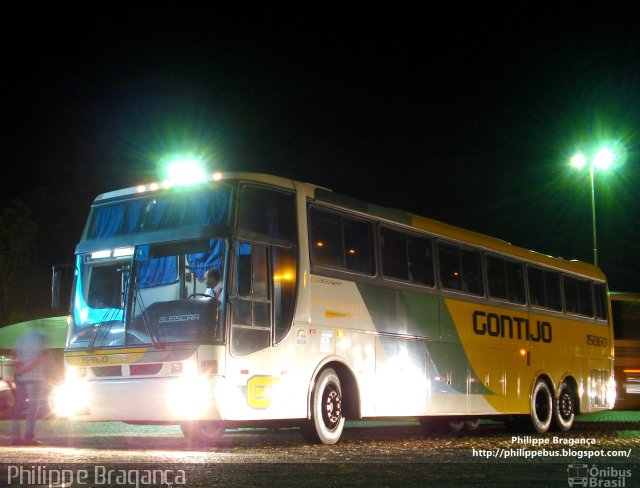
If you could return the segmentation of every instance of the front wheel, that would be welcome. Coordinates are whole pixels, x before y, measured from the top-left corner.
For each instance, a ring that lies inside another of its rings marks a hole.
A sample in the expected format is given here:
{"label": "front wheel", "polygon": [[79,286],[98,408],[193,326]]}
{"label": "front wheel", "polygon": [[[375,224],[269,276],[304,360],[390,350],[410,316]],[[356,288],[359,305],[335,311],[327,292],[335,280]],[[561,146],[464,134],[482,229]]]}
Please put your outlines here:
{"label": "front wheel", "polygon": [[333,369],[329,368],[322,371],[315,382],[311,400],[311,419],[304,422],[301,426],[302,435],[308,442],[316,444],[334,444],[338,442],[344,429],[345,420],[342,408],[342,391],[339,377]]}
{"label": "front wheel", "polygon": [[213,446],[218,444],[225,430],[224,426],[222,423],[214,421],[190,421],[179,424],[185,437],[188,441],[190,445],[194,445]]}

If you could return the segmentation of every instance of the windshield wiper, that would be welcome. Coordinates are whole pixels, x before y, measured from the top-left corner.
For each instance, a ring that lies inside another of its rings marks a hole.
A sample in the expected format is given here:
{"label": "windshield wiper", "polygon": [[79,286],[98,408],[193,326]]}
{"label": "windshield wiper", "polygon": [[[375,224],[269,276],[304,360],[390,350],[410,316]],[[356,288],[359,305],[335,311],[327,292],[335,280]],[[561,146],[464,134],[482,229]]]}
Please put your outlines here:
{"label": "windshield wiper", "polygon": [[[110,307],[105,313],[102,319],[96,326],[96,332],[88,345],[86,350],[90,352],[94,350],[94,346],[98,338],[101,334],[102,330],[105,330],[104,334],[102,334],[103,338],[107,336],[116,320],[108,320],[109,314],[113,313],[114,317],[119,310],[114,307]],[[104,324],[108,321],[110,322],[107,328],[103,329]]]}
{"label": "windshield wiper", "polygon": [[140,315],[142,322],[146,329],[149,336],[154,344],[160,344],[160,339],[155,328],[151,326],[151,321],[146,311],[146,308],[139,293],[139,289],[135,289],[134,303],[139,305],[141,310]]}

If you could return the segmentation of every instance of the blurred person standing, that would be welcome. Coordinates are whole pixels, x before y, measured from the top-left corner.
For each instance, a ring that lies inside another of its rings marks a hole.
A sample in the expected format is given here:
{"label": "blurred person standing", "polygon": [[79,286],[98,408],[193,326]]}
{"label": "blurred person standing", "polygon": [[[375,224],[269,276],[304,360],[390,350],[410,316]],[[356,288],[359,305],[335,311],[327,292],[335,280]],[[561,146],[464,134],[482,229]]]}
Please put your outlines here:
{"label": "blurred person standing", "polygon": [[[16,387],[15,398],[12,415],[12,445],[41,445],[40,441],[35,437],[35,427],[38,416],[41,399],[44,389],[48,365],[48,353],[46,347],[46,337],[42,328],[36,327],[26,331],[17,339],[14,345],[14,352],[16,359],[16,365],[14,379]],[[20,419],[26,406],[26,423],[24,436],[21,440]]]}

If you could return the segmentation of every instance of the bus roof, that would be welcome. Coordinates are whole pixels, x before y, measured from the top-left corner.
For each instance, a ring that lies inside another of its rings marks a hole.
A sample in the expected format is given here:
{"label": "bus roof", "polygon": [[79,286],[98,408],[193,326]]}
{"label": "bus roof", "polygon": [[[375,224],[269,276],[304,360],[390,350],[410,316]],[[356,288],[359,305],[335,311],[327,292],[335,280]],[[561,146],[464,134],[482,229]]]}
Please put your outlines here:
{"label": "bus roof", "polygon": [[[288,189],[302,188],[306,192],[308,197],[320,201],[372,216],[384,220],[436,235],[526,260],[531,262],[549,266],[601,280],[606,280],[604,273],[597,267],[589,263],[549,256],[513,245],[503,240],[492,237],[400,210],[384,207],[337,194],[330,190],[313,184],[295,181],[287,178],[259,173],[241,172],[231,172],[223,173],[217,172],[211,174],[206,183],[213,184],[219,181],[230,180],[244,180],[262,183]],[[107,200],[143,194],[149,192],[166,190],[168,187],[162,183],[151,183],[105,193],[97,196],[93,204],[99,204]]]}

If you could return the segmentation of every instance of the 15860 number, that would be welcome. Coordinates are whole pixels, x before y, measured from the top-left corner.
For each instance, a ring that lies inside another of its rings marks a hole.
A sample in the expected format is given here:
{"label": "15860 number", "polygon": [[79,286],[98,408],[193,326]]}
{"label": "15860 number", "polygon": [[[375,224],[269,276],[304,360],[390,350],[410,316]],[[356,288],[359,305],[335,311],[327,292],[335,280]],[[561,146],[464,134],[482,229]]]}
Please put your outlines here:
{"label": "15860 number", "polygon": [[591,335],[587,335],[586,337],[587,345],[603,347],[606,347],[608,343],[607,337]]}

